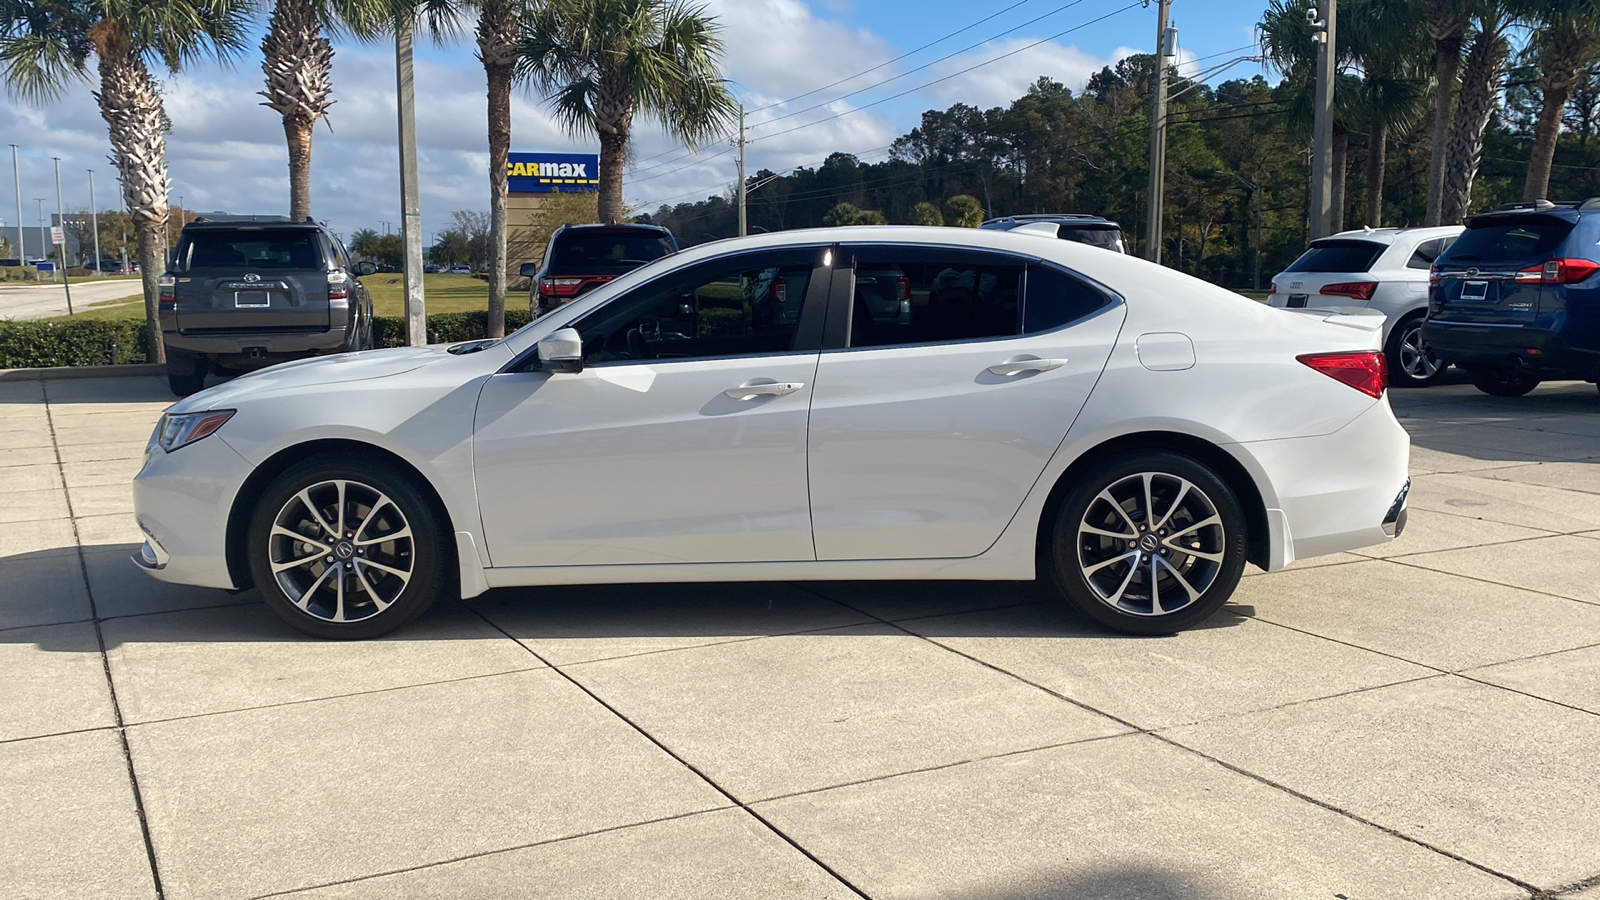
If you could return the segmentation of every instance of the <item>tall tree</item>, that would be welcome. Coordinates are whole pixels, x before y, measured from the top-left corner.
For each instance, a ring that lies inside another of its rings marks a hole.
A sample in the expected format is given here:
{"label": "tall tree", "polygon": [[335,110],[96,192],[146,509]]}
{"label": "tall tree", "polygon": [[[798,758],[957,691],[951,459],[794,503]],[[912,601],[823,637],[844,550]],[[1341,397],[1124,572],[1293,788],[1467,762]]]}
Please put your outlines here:
{"label": "tall tree", "polygon": [[1434,43],[1435,89],[1431,150],[1428,167],[1425,224],[1431,226],[1440,225],[1444,182],[1448,161],[1448,144],[1462,52],[1469,23],[1469,4],[1474,0],[1419,0],[1423,20],[1429,36]]}
{"label": "tall tree", "polygon": [[1580,83],[1586,79],[1589,69],[1600,56],[1600,22],[1593,4],[1571,0],[1546,0],[1537,4],[1537,19],[1529,44],[1530,55],[1537,60],[1541,101],[1523,192],[1523,200],[1543,199],[1548,192],[1552,166],[1564,110]]}
{"label": "tall tree", "polygon": [[1447,163],[1440,212],[1441,222],[1448,224],[1458,223],[1464,218],[1470,205],[1473,183],[1481,163],[1484,133],[1496,105],[1510,47],[1506,33],[1513,21],[1508,12],[1499,6],[1484,6],[1476,16],[1477,31],[1472,38],[1462,70],[1460,95],[1446,147]]}
{"label": "tall tree", "polygon": [[363,228],[354,232],[348,245],[348,249],[356,256],[361,259],[375,259],[378,253],[381,237],[377,231],[371,228]]}
{"label": "tall tree", "polygon": [[1368,141],[1365,180],[1366,191],[1365,226],[1381,227],[1383,217],[1383,187],[1385,179],[1388,141],[1391,130],[1409,131],[1419,122],[1427,95],[1419,62],[1426,54],[1424,29],[1410,9],[1411,0],[1366,0],[1341,10],[1338,32],[1341,40],[1346,42],[1362,74],[1355,103],[1359,116],[1367,121]]}
{"label": "tall tree", "polygon": [[706,14],[705,7],[678,0],[545,0],[525,18],[518,44],[518,68],[548,98],[560,122],[572,133],[597,136],[600,144],[599,214],[602,221],[624,219],[622,177],[636,114],[659,121],[674,138],[691,147],[726,134],[739,110],[721,74],[722,43],[716,23]]}
{"label": "tall tree", "polygon": [[290,183],[290,219],[302,221],[311,216],[310,168],[314,127],[334,101],[331,96],[332,45],[324,33],[318,10],[310,0],[276,0],[261,47],[266,90],[257,93],[266,98],[264,105],[279,113],[287,142]]}
{"label": "tall tree", "polygon": [[498,338],[505,334],[505,308],[507,285],[507,245],[506,205],[508,193],[507,166],[511,135],[511,93],[515,76],[516,44],[523,5],[519,0],[478,0],[477,53],[486,74],[490,196],[490,219],[488,265],[489,293],[487,337]]}
{"label": "tall tree", "polygon": [[35,103],[59,96],[71,82],[87,78],[92,57],[98,88],[93,94],[108,129],[113,162],[120,176],[125,202],[133,221],[141,266],[149,336],[148,359],[165,362],[157,306],[170,187],[165,156],[165,133],[169,123],[152,65],[174,73],[206,56],[225,60],[240,52],[249,9],[248,0],[60,0],[46,4],[32,0],[0,0],[0,76],[14,95]]}

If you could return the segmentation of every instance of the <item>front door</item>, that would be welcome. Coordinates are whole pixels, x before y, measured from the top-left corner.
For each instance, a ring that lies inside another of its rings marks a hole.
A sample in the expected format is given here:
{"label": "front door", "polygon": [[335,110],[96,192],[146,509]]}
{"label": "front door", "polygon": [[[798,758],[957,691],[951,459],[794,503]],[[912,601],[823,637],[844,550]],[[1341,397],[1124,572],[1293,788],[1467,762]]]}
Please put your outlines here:
{"label": "front door", "polygon": [[[871,245],[853,248],[853,272],[838,271],[827,346],[817,370],[809,439],[813,528],[819,560],[956,558],[980,555],[999,538],[1064,437],[1102,372],[1125,316],[1125,307],[1112,294],[1062,269],[1005,255],[952,249]],[[895,285],[900,304],[886,300],[884,285]],[[848,305],[848,323],[838,312]]]}
{"label": "front door", "polygon": [[818,356],[820,318],[829,280],[821,247],[739,254],[680,270],[623,294],[572,323],[584,339],[585,368],[574,375],[516,368],[492,376],[478,400],[474,441],[476,483],[491,563],[494,567],[813,560],[806,474],[807,420]]}

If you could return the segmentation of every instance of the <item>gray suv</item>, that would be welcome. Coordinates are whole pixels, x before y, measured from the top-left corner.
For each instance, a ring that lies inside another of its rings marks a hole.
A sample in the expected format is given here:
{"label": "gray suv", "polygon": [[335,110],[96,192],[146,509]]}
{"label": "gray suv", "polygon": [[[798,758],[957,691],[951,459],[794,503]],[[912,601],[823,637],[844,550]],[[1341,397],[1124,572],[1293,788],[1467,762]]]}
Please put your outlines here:
{"label": "gray suv", "polygon": [[376,271],[371,263],[354,264],[339,239],[325,226],[309,220],[298,222],[275,216],[232,217],[200,217],[184,227],[168,269],[160,278],[159,313],[170,387],[180,397],[200,391],[209,372],[248,371],[288,359],[368,349],[374,345],[371,297],[356,278]]}

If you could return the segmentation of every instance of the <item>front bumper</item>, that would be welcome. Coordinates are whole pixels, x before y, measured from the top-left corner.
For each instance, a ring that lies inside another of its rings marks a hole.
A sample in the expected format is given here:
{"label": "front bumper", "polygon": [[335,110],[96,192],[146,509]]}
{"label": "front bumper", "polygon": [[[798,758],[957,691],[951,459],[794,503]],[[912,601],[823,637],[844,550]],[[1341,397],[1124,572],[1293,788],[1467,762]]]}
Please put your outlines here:
{"label": "front bumper", "polygon": [[1572,347],[1557,332],[1525,326],[1463,323],[1429,318],[1424,325],[1422,335],[1430,350],[1446,361],[1457,365],[1510,366],[1549,378],[1573,378],[1595,381],[1600,374],[1600,353]]}
{"label": "front bumper", "polygon": [[136,522],[147,539],[133,561],[150,575],[163,581],[232,590],[237,587],[227,568],[228,520],[234,498],[253,467],[216,434],[168,453],[158,448],[149,449],[145,464],[133,481]]}

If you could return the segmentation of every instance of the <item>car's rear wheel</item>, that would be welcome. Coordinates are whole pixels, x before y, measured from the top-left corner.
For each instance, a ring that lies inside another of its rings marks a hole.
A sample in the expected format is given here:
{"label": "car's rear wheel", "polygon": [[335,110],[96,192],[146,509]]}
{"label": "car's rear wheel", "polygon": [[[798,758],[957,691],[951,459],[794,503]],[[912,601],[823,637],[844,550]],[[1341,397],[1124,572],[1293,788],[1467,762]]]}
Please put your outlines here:
{"label": "car's rear wheel", "polygon": [[339,458],[319,458],[296,464],[273,480],[260,499],[249,528],[247,554],[254,583],[271,609],[297,630],[319,637],[347,639],[369,638],[390,632],[415,618],[454,583],[449,574],[452,557],[441,515],[409,476],[383,464]]}
{"label": "car's rear wheel", "polygon": [[1391,385],[1396,387],[1417,388],[1429,386],[1437,381],[1449,364],[1430,353],[1421,337],[1425,316],[1415,315],[1398,323],[1392,331],[1385,348]]}
{"label": "car's rear wheel", "polygon": [[165,349],[167,374],[170,389],[176,396],[185,397],[198,392],[204,388],[204,383],[209,367],[204,358],[184,351],[169,347]]}
{"label": "car's rear wheel", "polygon": [[1231,596],[1241,577],[1247,554],[1245,515],[1231,487],[1208,467],[1190,457],[1164,452],[1143,452],[1103,464],[1076,480],[1057,511],[1051,543],[1050,565],[1057,588],[1079,609],[1108,628],[1133,635],[1169,634],[1192,626],[1212,615]]}
{"label": "car's rear wheel", "polygon": [[1530,392],[1541,383],[1541,379],[1510,367],[1476,367],[1471,370],[1472,382],[1476,388],[1489,395],[1500,397],[1520,397]]}

